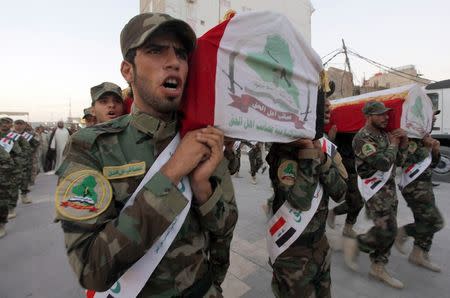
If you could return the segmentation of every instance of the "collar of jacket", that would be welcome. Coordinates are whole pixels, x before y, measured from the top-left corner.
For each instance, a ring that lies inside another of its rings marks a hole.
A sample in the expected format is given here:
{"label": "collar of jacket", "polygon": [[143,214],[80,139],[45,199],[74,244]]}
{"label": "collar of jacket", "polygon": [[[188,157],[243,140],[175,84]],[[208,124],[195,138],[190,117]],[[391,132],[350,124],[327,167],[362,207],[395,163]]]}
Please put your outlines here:
{"label": "collar of jacket", "polygon": [[165,139],[175,135],[177,131],[178,123],[177,118],[175,112],[171,121],[167,122],[163,121],[141,111],[134,105],[133,105],[130,124],[143,133],[151,136],[156,139]]}

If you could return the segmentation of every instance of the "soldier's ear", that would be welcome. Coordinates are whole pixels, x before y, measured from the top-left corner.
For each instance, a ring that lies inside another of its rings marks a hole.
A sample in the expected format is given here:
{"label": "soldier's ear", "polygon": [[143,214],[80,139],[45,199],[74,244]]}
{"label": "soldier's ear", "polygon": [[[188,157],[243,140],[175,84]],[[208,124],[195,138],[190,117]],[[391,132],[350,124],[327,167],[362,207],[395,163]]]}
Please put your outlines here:
{"label": "soldier's ear", "polygon": [[132,81],[133,83],[133,75],[134,75],[133,71],[133,67],[131,63],[127,61],[123,60],[121,64],[121,71],[122,75],[126,81],[130,84]]}

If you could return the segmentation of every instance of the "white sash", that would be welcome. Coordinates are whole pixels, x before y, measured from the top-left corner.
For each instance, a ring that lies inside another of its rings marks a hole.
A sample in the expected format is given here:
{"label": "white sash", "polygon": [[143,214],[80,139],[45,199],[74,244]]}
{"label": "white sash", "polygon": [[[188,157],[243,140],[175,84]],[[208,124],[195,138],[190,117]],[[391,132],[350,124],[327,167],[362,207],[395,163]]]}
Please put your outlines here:
{"label": "white sash", "polygon": [[[92,297],[92,291],[88,291],[88,297],[103,298],[103,297],[126,298],[136,297],[142,289],[174,240],[183,224],[191,206],[192,192],[188,178],[184,177],[178,186],[178,188],[189,202],[182,211],[174,220],[168,228],[152,246],[143,257],[130,267],[108,291],[100,293],[95,293]],[[136,196],[143,187],[166,162],[168,161],[175,151],[180,140],[180,136],[178,133],[155,161],[137,188],[128,201],[124,208],[133,204]]]}
{"label": "white sash", "polygon": [[300,236],[311,220],[316,212],[323,196],[323,186],[318,182],[311,204],[311,208],[306,211],[300,211],[293,208],[286,200],[284,203],[277,211],[269,221],[266,233],[266,239],[270,260],[273,264],[277,257],[287,249]]}
{"label": "white sash", "polygon": [[33,137],[33,135],[27,132],[23,132],[21,135],[29,142]]}
{"label": "white sash", "polygon": [[394,166],[393,164],[387,172],[383,172],[379,170],[373,175],[371,177],[363,179],[358,175],[357,180],[358,188],[360,192],[362,197],[367,201],[371,199],[375,193],[377,193],[386,183],[389,179]]}
{"label": "white sash", "polygon": [[412,165],[406,168],[402,168],[402,174],[400,180],[399,186],[400,190],[401,190],[407,185],[413,181],[418,177],[428,168],[432,161],[431,152],[424,160],[418,163]]}
{"label": "white sash", "polygon": [[16,141],[20,138],[21,135],[15,132],[12,132],[12,131],[8,133],[7,136],[8,138],[13,140]]}
{"label": "white sash", "polygon": [[14,145],[14,141],[13,140],[6,137],[0,139],[0,146],[4,148],[4,150],[8,152],[9,153],[12,149]]}

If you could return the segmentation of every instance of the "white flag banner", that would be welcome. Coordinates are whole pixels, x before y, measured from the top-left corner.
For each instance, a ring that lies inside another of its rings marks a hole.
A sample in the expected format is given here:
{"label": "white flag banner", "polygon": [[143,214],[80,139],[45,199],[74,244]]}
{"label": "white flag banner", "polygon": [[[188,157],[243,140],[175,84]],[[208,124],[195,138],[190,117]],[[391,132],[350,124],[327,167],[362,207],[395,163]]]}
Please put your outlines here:
{"label": "white flag banner", "polygon": [[266,142],[290,142],[299,138],[313,138],[316,134],[317,104],[317,97],[322,67],[321,59],[288,19],[284,15],[267,11],[241,13],[213,28],[198,39],[198,44],[191,60],[184,107],[183,132],[207,125],[213,125],[221,129],[228,137]]}
{"label": "white flag banner", "polygon": [[431,152],[425,159],[420,162],[413,164],[406,168],[402,168],[402,173],[400,177],[399,188],[402,189],[410,183],[412,182],[418,177],[428,168],[432,161]]}
{"label": "white flag banner", "polygon": [[379,171],[375,172],[371,177],[363,179],[358,174],[357,180],[358,188],[360,192],[362,197],[367,201],[371,199],[386,183],[389,179],[391,175],[393,168],[393,164],[387,172]]}

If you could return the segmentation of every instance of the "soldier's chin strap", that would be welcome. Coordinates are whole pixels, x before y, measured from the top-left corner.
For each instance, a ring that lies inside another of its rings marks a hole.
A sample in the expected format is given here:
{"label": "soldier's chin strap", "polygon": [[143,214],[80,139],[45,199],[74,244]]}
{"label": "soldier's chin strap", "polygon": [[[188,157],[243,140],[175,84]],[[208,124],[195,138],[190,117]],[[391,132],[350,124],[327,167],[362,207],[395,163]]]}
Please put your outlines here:
{"label": "soldier's chin strap", "polygon": [[[186,197],[188,203],[167,229],[152,246],[143,257],[130,267],[108,291],[99,293],[89,290],[87,292],[87,298],[124,298],[137,297],[140,292],[147,282],[157,266],[166,253],[182,226],[190,209],[192,197],[192,193],[188,177],[183,177],[178,187],[179,191]],[[161,168],[170,158],[174,153],[180,141],[180,134],[178,133],[169,144],[161,153],[148,171],[143,179],[126,204],[122,211],[127,207],[133,204],[137,195],[147,183]]]}

